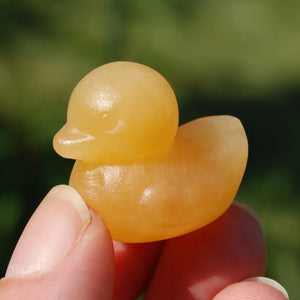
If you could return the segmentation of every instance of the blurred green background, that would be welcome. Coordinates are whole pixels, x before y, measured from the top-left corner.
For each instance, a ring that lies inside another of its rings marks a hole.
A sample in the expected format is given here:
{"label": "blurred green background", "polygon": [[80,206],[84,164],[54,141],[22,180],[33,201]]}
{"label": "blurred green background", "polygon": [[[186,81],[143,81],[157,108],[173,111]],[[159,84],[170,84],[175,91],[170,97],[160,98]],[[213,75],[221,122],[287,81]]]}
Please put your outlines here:
{"label": "blurred green background", "polygon": [[168,0],[164,1],[128,0],[75,0],[71,1],[35,0],[0,0],[0,159],[1,167],[0,212],[0,255],[1,275],[3,275],[13,248],[27,220],[46,193],[56,184],[67,183],[73,162],[61,158],[52,150],[52,138],[65,121],[65,115],[69,96],[76,83],[87,73],[99,65],[116,60],[131,60],[149,65],[163,74],[174,88],[179,102],[181,123],[201,116],[217,114],[230,114],[239,117],[243,123],[249,139],[249,161],[245,176],[236,198],[254,207],[262,220],[269,249],[269,261],[267,275],[276,279],[286,287],[292,300],[300,296],[300,257],[299,180],[300,176],[299,150],[300,46],[300,2],[289,0],[285,1],[267,0],[226,1]]}

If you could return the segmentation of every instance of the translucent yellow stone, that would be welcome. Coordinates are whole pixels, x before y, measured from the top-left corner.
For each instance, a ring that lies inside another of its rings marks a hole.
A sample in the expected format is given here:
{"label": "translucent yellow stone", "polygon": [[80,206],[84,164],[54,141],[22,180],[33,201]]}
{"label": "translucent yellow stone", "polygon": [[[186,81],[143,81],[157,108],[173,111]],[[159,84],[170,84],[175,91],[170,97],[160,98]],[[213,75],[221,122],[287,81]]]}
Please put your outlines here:
{"label": "translucent yellow stone", "polygon": [[66,125],[54,136],[54,148],[62,157],[77,159],[70,178],[70,183],[82,196],[87,203],[101,215],[109,229],[113,239],[125,242],[146,242],[174,237],[197,229],[208,224],[220,216],[232,204],[245,170],[248,153],[247,139],[242,124],[237,118],[229,116],[216,116],[201,118],[178,127],[178,111],[176,99],[173,90],[164,78],[151,68],[136,63],[126,62],[115,62],[100,67],[91,72],[82,79],[75,88],[70,98]]}

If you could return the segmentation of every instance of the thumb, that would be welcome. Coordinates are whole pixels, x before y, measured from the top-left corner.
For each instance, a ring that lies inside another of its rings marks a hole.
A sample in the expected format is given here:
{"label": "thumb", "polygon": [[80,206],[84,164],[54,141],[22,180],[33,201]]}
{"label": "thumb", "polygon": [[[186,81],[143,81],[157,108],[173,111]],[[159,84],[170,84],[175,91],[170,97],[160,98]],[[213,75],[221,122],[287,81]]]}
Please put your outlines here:
{"label": "thumb", "polygon": [[48,193],[27,224],[17,244],[7,269],[5,278],[0,280],[0,299],[108,299],[112,298],[114,269],[114,255],[112,241],[107,229],[99,215],[88,209],[81,197],[72,187],[60,185],[54,188]]}

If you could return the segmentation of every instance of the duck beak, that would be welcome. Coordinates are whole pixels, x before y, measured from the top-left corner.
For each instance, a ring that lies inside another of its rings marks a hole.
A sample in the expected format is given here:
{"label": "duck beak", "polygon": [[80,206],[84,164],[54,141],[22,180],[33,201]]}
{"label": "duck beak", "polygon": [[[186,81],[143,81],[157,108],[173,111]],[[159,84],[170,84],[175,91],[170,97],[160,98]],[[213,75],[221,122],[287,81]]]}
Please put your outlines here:
{"label": "duck beak", "polygon": [[75,127],[67,123],[55,134],[53,141],[53,147],[56,152],[60,155],[65,158],[75,159],[79,159],[86,154],[85,153],[87,146],[90,142],[94,140],[94,137],[80,131]]}

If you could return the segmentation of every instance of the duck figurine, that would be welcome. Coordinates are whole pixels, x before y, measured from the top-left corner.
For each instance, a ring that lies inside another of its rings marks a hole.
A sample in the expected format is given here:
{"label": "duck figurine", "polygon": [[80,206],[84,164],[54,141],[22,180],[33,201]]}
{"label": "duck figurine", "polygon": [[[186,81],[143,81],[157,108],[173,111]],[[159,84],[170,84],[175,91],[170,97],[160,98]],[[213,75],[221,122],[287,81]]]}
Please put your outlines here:
{"label": "duck figurine", "polygon": [[233,116],[213,116],[200,118],[178,127],[178,107],[176,97],[170,85],[157,71],[138,63],[118,61],[101,66],[87,74],[77,85],[71,95],[68,107],[66,125],[54,136],[53,145],[57,153],[64,157],[76,160],[68,183],[79,192],[88,205],[100,214],[107,226],[114,240],[134,243],[161,240],[185,234],[208,224],[224,213],[233,201],[243,176],[246,167],[248,152],[247,138],[241,122]]}

